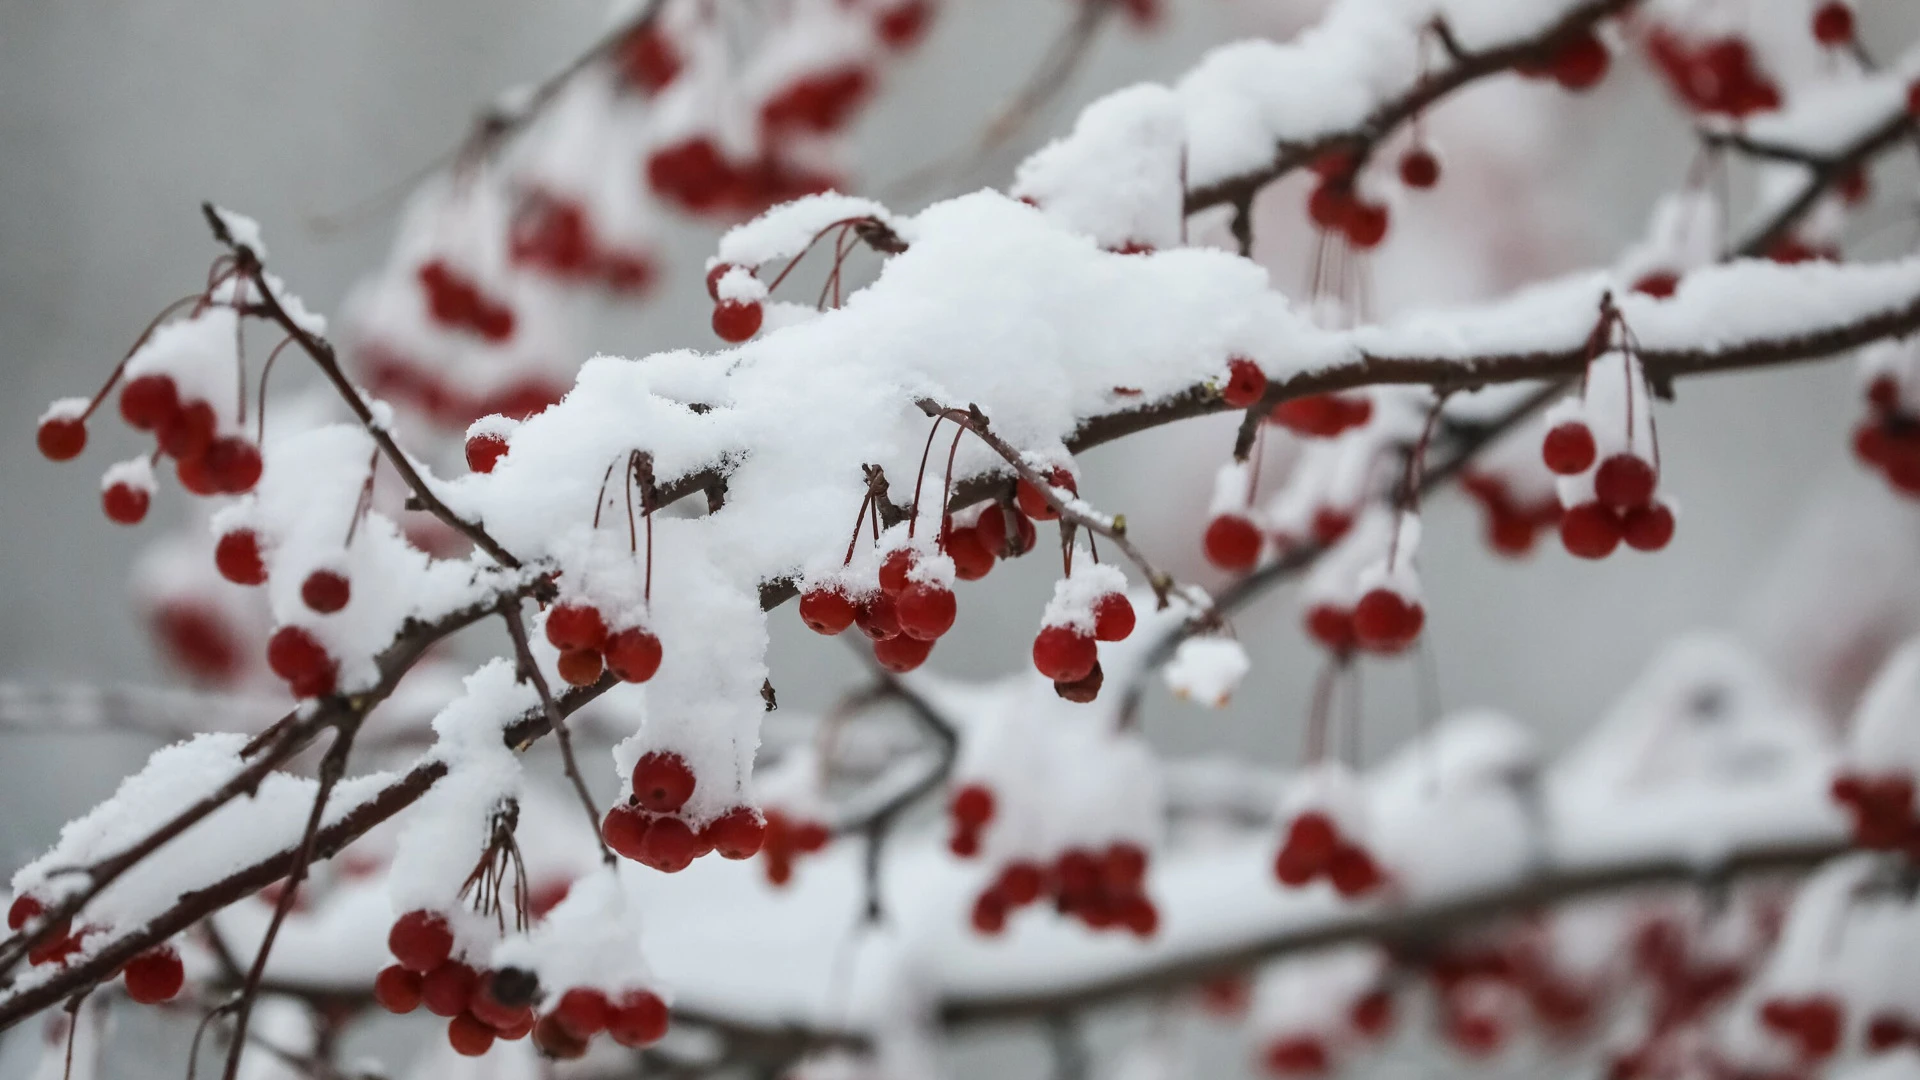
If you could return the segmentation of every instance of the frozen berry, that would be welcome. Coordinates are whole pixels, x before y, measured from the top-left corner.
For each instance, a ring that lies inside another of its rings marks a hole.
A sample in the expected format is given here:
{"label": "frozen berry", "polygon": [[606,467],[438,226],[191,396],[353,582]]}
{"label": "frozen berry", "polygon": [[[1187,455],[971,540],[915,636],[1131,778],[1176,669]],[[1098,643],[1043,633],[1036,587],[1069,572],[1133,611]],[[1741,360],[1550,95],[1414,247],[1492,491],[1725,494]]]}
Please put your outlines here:
{"label": "frozen berry", "polygon": [[589,649],[571,649],[560,652],[555,668],[563,680],[570,685],[580,687],[594,685],[600,678],[603,671],[603,658],[600,652]]}
{"label": "frozen berry", "polygon": [[1353,624],[1356,640],[1363,648],[1382,653],[1395,653],[1404,650],[1418,637],[1424,623],[1424,610],[1420,604],[1389,589],[1375,588],[1365,594],[1354,609]]}
{"label": "frozen berry", "polygon": [[444,918],[433,912],[417,910],[402,915],[391,928],[388,939],[389,950],[406,970],[422,974],[433,971],[448,960],[453,946],[452,933]]}
{"label": "frozen berry", "polygon": [[121,481],[107,486],[102,493],[103,510],[110,520],[123,525],[135,525],[142,521],[148,512],[151,499],[149,492],[144,488]]}
{"label": "frozen berry", "polygon": [[237,584],[248,585],[261,585],[267,580],[267,572],[263,559],[258,535],[253,530],[241,528],[223,533],[216,545],[215,554],[216,566],[223,577]]}
{"label": "frozen berry", "polygon": [[982,538],[977,528],[949,528],[943,537],[943,548],[954,563],[956,577],[960,580],[969,581],[981,579],[990,572],[996,560],[994,555]]}
{"label": "frozen berry", "polygon": [[268,667],[286,682],[296,697],[320,697],[333,693],[336,685],[337,664],[310,631],[298,626],[282,626],[270,637],[267,649]]}
{"label": "frozen berry", "polygon": [[1035,666],[1042,675],[1057,682],[1074,682],[1087,676],[1093,669],[1099,657],[1094,638],[1090,635],[1067,626],[1044,626],[1036,636],[1031,651]]}
{"label": "frozen berry", "polygon": [[1352,612],[1331,604],[1322,603],[1311,606],[1306,613],[1304,621],[1309,635],[1324,647],[1335,652],[1344,652],[1353,648],[1358,642]]}
{"label": "frozen berry", "polygon": [[1578,505],[1567,510],[1561,518],[1560,532],[1563,545],[1570,554],[1587,559],[1601,559],[1611,554],[1622,539],[1622,529],[1619,517],[1611,510],[1595,501]]}
{"label": "frozen berry", "polygon": [[855,611],[855,623],[865,635],[876,642],[886,641],[901,635],[894,598],[881,591],[864,600]]}
{"label": "frozen berry", "polygon": [[596,989],[576,987],[565,992],[554,1007],[552,1014],[556,1022],[571,1035],[582,1040],[590,1039],[606,1028],[611,1006],[604,994]]}
{"label": "frozen berry", "polygon": [[1264,540],[1259,529],[1252,520],[1242,515],[1229,513],[1215,516],[1209,524],[1203,540],[1204,552],[1209,562],[1220,569],[1237,573],[1249,572],[1258,561]]}
{"label": "frozen berry", "polygon": [[170,1000],[181,990],[184,982],[184,969],[179,954],[171,946],[161,946],[139,954],[125,965],[123,977],[128,997],[141,1004],[156,1004]]}
{"label": "frozen berry", "polygon": [[1086,704],[1096,700],[1104,682],[1103,670],[1097,660],[1090,671],[1079,679],[1068,681],[1056,681],[1054,685],[1056,694],[1064,700],[1078,704]]}
{"label": "frozen berry", "polygon": [[1634,291],[1657,299],[1671,298],[1677,290],[1680,278],[1678,274],[1668,271],[1652,271],[1641,276],[1635,281],[1632,287]]}
{"label": "frozen berry", "polygon": [[1551,74],[1563,88],[1577,92],[1589,89],[1603,80],[1610,66],[1610,56],[1607,46],[1590,29],[1562,47],[1551,63]]}
{"label": "frozen berry", "polygon": [[37,443],[40,451],[48,460],[63,461],[75,458],[84,450],[87,440],[87,432],[84,420],[77,416],[52,416],[41,420],[37,432]]}
{"label": "frozen berry", "polygon": [[686,868],[700,853],[700,840],[687,823],[676,817],[660,817],[652,820],[648,826],[638,861],[661,872],[676,873]]}
{"label": "frozen berry", "polygon": [[126,384],[121,393],[119,407],[123,419],[136,430],[152,431],[171,419],[180,406],[176,384],[170,376],[156,373],[135,377]]}
{"label": "frozen berry", "polygon": [[210,480],[220,493],[236,495],[251,491],[258,482],[263,472],[263,460],[257,448],[246,438],[235,436],[216,438],[208,447],[204,462]]}
{"label": "frozen berry", "polygon": [[418,1008],[422,1000],[422,975],[402,965],[394,964],[382,969],[375,978],[373,993],[376,1002],[389,1012],[397,1014],[408,1014]]}
{"label": "frozen berry", "polygon": [[544,1056],[557,1060],[573,1060],[583,1057],[588,1049],[588,1042],[572,1035],[560,1025],[557,1016],[550,1014],[538,1020],[532,1032],[534,1044]]}
{"label": "frozen berry", "polygon": [[601,828],[602,838],[609,848],[621,856],[639,862],[650,823],[649,817],[631,805],[621,804],[611,808],[603,818]]}
{"label": "frozen berry", "polygon": [[887,670],[899,674],[914,670],[923,664],[930,655],[935,641],[913,637],[904,633],[899,633],[891,637],[875,641],[873,647],[875,659]]}
{"label": "frozen berry", "polygon": [[1384,204],[1363,202],[1356,202],[1348,214],[1345,226],[1345,232],[1350,243],[1359,249],[1370,249],[1382,244],[1389,230],[1390,212]]}
{"label": "frozen berry", "polygon": [[1622,536],[1626,543],[1637,550],[1650,552],[1663,549],[1671,540],[1675,531],[1675,519],[1670,509],[1659,503],[1628,510],[1622,518]]}
{"label": "frozen berry", "polygon": [[883,559],[878,574],[878,581],[881,591],[889,597],[897,597],[908,586],[911,572],[916,562],[916,555],[910,548],[900,548],[887,553]]}
{"label": "frozen berry", "polygon": [[1130,636],[1136,625],[1136,615],[1132,604],[1124,594],[1115,592],[1104,594],[1097,598],[1093,606],[1094,624],[1094,637],[1100,641],[1115,642],[1124,640]]}
{"label": "frozen berry", "polygon": [[971,783],[962,786],[955,791],[949,803],[949,814],[956,823],[966,829],[976,831],[992,820],[995,812],[995,799],[991,789],[981,784]]}
{"label": "frozen berry", "polygon": [[1830,47],[1839,47],[1847,45],[1855,38],[1855,17],[1852,8],[1842,0],[1828,0],[1816,9],[1812,24],[1813,37],[1821,44]]}
{"label": "frozen berry", "polygon": [[623,1047],[636,1048],[652,1044],[665,1036],[669,1023],[669,1013],[663,1001],[657,995],[645,990],[636,990],[625,993],[608,1014],[607,1030],[612,1039]]}
{"label": "frozen berry", "polygon": [[635,801],[645,809],[663,814],[677,812],[692,795],[696,786],[696,778],[684,759],[676,753],[655,751],[644,754],[632,769],[632,783]]}
{"label": "frozen berry", "polygon": [[477,434],[468,438],[465,443],[465,457],[471,472],[484,474],[492,472],[499,460],[508,453],[508,444],[502,436],[495,434]]}
{"label": "frozen berry", "polygon": [[1592,432],[1584,422],[1571,420],[1557,424],[1547,432],[1542,444],[1542,459],[1550,471],[1560,475],[1578,475],[1591,467],[1597,455],[1596,445]]}
{"label": "frozen berry", "polygon": [[348,605],[351,595],[350,581],[344,574],[327,569],[313,571],[302,583],[301,596],[307,607],[319,613],[328,614],[340,611]]}
{"label": "frozen berry", "polygon": [[478,984],[478,973],[466,964],[456,960],[451,960],[426,973],[422,983],[422,1000],[428,1010],[436,1015],[449,1018],[460,1015],[466,1011]]}
{"label": "frozen berry", "polygon": [[1402,181],[1409,187],[1419,189],[1430,189],[1437,184],[1441,171],[1438,159],[1431,151],[1422,147],[1416,147],[1407,151],[1400,159],[1399,170]]}
{"label": "frozen berry", "polygon": [[853,624],[856,614],[855,605],[846,595],[836,589],[817,587],[807,591],[800,598],[799,611],[803,621],[814,632],[829,636],[839,634]]}
{"label": "frozen berry", "polygon": [[1601,504],[1617,511],[1623,511],[1649,505],[1657,485],[1657,476],[1651,464],[1631,453],[1618,453],[1610,456],[1601,462],[1594,478],[1595,497]]}
{"label": "frozen berry", "polygon": [[462,1056],[477,1057],[486,1054],[497,1038],[495,1029],[474,1016],[462,1014],[453,1017],[448,1024],[448,1041],[452,1048]]}
{"label": "frozen berry", "polygon": [[953,592],[944,586],[916,581],[900,592],[895,601],[898,620],[904,635],[924,641],[936,640],[950,630],[956,618],[957,606]]}
{"label": "frozen berry", "polygon": [[713,330],[722,340],[732,343],[742,343],[753,337],[760,330],[764,317],[762,305],[755,301],[722,300],[715,306],[711,322]]}
{"label": "frozen berry", "polygon": [[23,894],[17,897],[9,907],[7,918],[7,926],[10,931],[18,931],[29,921],[44,913],[44,905],[35,897]]}
{"label": "frozen berry", "polygon": [[767,829],[763,817],[750,807],[741,806],[733,808],[708,824],[703,831],[703,842],[710,844],[724,859],[739,860],[749,858],[760,851],[764,843]]}
{"label": "frozen berry", "polygon": [[1231,408],[1247,408],[1257,403],[1265,393],[1268,381],[1262,369],[1250,359],[1236,357],[1229,360],[1228,367],[1229,379],[1221,391],[1222,401]]}
{"label": "frozen berry", "polygon": [[660,667],[663,656],[662,644],[656,635],[643,628],[631,627],[616,632],[607,639],[604,650],[606,666],[621,680],[631,683],[644,683],[651,679]]}
{"label": "frozen berry", "polygon": [[599,650],[605,642],[607,628],[598,610],[589,605],[574,603],[562,603],[549,612],[545,631],[548,641],[560,650]]}
{"label": "frozen berry", "polygon": [[710,298],[716,302],[720,300],[718,289],[720,280],[733,268],[732,264],[724,263],[717,263],[709,269],[706,275],[706,285]]}
{"label": "frozen berry", "polygon": [[211,405],[204,401],[184,402],[179,410],[156,431],[157,440],[162,451],[180,461],[196,460],[204,456],[215,439],[216,417]]}
{"label": "frozen berry", "polygon": [[[1018,556],[1034,549],[1037,536],[1032,520],[1016,509],[1008,510],[997,502],[984,508],[974,528],[984,546],[997,558],[1003,559]],[[1008,536],[1009,525],[1013,531],[1013,537]]]}

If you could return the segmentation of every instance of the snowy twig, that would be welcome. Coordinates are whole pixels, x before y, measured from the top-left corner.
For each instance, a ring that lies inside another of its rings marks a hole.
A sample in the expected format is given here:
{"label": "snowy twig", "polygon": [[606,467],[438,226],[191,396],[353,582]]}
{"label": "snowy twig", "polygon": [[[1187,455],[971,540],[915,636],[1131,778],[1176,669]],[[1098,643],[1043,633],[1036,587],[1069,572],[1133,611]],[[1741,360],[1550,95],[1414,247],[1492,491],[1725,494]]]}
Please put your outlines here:
{"label": "snowy twig", "polygon": [[1895,112],[1854,142],[1835,153],[1825,156],[1811,155],[1793,159],[1807,166],[1808,174],[1793,197],[1782,203],[1739,241],[1728,254],[1739,257],[1762,257],[1781,238],[1787,235],[1812,208],[1843,178],[1861,168],[1874,157],[1914,134],[1915,121],[1903,109]]}
{"label": "snowy twig", "polygon": [[253,1006],[270,952],[287,915],[296,901],[299,888],[313,859],[315,843],[329,797],[344,773],[352,744],[364,714],[355,713],[337,726],[334,740],[319,767],[317,787],[311,811],[299,844],[291,855],[284,885],[237,1000],[234,1032],[224,1073],[224,1080],[236,1080]]}
{"label": "snowy twig", "polygon": [[[1575,7],[1555,23],[1536,34],[1477,52],[1465,52],[1456,44],[1449,50],[1453,63],[1444,70],[1428,73],[1401,96],[1379,105],[1355,127],[1279,144],[1271,162],[1263,168],[1188,190],[1185,209],[1188,215],[1217,205],[1229,205],[1249,200],[1263,187],[1333,151],[1348,153],[1355,168],[1364,163],[1374,148],[1415,117],[1439,101],[1467,85],[1527,63],[1544,64],[1558,46],[1590,30],[1595,24],[1632,6],[1638,0],[1593,0]],[[1451,39],[1443,24],[1437,27],[1443,42]]]}
{"label": "snowy twig", "polygon": [[217,240],[232,250],[238,272],[251,281],[260,295],[257,312],[280,326],[309,356],[329,380],[412,493],[419,505],[468,539],[501,566],[514,570],[522,565],[480,526],[459,516],[439,498],[377,418],[365,398],[344,373],[331,343],[290,315],[280,301],[256,252],[234,238],[217,210],[209,203],[203,205],[203,212]]}
{"label": "snowy twig", "polygon": [[502,601],[500,612],[516,652],[519,677],[522,681],[530,681],[538,694],[543,711],[559,746],[565,772],[587,816],[589,826],[604,863],[612,867],[616,859],[601,837],[599,813],[579,767],[573,750],[571,736],[562,713],[530,649],[519,600],[516,596]]}

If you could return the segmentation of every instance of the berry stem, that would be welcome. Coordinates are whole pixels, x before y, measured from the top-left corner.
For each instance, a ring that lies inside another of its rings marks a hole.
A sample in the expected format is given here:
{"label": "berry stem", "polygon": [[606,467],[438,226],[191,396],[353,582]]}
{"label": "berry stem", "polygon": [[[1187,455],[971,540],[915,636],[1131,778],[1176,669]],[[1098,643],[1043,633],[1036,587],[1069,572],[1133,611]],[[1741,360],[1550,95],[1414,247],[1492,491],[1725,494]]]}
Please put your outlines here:
{"label": "berry stem", "polygon": [[[564,769],[585,813],[589,827],[604,864],[610,867],[615,865],[615,856],[601,837],[601,818],[578,766],[564,712],[555,701],[545,678],[539,669],[530,647],[518,595],[502,599],[498,608],[515,650],[520,678],[533,684],[539,699],[543,713],[560,749]],[[610,672],[601,676],[598,684],[610,684],[615,677]]]}
{"label": "berry stem", "polygon": [[257,392],[256,423],[256,445],[264,448],[265,399],[268,387],[268,380],[275,362],[285,348],[294,340],[290,335],[282,339],[270,352],[263,366]]}
{"label": "berry stem", "polygon": [[[916,476],[915,492],[908,523],[909,527],[908,538],[913,539],[917,527],[925,470],[930,456],[931,446],[943,420],[948,418],[942,413],[934,413],[934,422],[929,431]],[[943,514],[947,511],[943,505]]]}

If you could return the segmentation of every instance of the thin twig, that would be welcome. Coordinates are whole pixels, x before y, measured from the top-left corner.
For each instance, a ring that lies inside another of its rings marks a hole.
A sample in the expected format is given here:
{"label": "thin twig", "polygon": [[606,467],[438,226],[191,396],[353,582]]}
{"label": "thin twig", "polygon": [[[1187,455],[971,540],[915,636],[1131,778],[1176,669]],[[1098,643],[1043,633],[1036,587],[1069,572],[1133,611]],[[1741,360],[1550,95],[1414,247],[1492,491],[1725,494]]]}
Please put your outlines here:
{"label": "thin twig", "polygon": [[599,813],[578,764],[564,715],[555,700],[530,648],[519,602],[517,598],[502,604],[500,610],[516,653],[520,678],[531,682],[539,697],[543,711],[559,746],[565,772],[579,800],[604,863],[609,866],[615,865],[615,856],[605,843],[601,834]]}

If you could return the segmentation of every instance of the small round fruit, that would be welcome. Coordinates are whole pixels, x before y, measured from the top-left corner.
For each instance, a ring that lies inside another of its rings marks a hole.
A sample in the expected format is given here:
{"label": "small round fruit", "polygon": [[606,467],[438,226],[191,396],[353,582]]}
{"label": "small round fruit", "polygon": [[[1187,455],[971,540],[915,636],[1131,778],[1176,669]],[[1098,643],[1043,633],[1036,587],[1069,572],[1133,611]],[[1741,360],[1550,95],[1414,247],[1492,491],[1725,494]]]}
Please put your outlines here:
{"label": "small round fruit", "polygon": [[799,603],[799,611],[803,621],[814,632],[829,636],[838,635],[854,623],[857,611],[853,602],[843,593],[835,589],[816,587],[803,594]]}
{"label": "small round fruit", "polygon": [[614,633],[607,639],[604,650],[606,666],[621,680],[631,683],[645,683],[657,673],[663,658],[662,644],[656,635],[641,627],[630,627]]}
{"label": "small round fruit", "polygon": [[1596,445],[1592,432],[1584,422],[1571,420],[1556,425],[1547,432],[1542,444],[1542,459],[1549,470],[1559,475],[1578,475],[1591,467],[1597,455]]}
{"label": "small round fruit", "polygon": [[759,331],[764,319],[764,312],[761,304],[753,301],[723,300],[716,305],[711,321],[713,330],[722,340],[735,344],[747,341]]}
{"label": "small round fruit", "polygon": [[1041,674],[1054,681],[1072,683],[1084,678],[1093,670],[1098,658],[1094,636],[1066,626],[1044,626],[1037,635],[1032,646],[1032,656],[1036,668]]}
{"label": "small round fruit", "polygon": [[87,431],[84,420],[76,416],[52,416],[41,421],[37,430],[37,443],[39,451],[48,459],[54,461],[64,461],[73,459],[83,452],[87,441]]}
{"label": "small round fruit", "polygon": [[1094,624],[1094,636],[1098,641],[1115,642],[1124,640],[1132,634],[1136,624],[1136,613],[1130,601],[1124,594],[1114,592],[1104,594],[1097,598],[1093,606]]}
{"label": "small round fruit", "polygon": [[1264,541],[1259,529],[1250,518],[1238,514],[1222,514],[1213,518],[1209,524],[1203,540],[1204,552],[1209,562],[1220,569],[1236,573],[1244,573],[1251,570],[1257,563]]}
{"label": "small round fruit", "polygon": [[1570,554],[1587,559],[1601,559],[1613,553],[1622,538],[1622,530],[1619,518],[1612,510],[1596,502],[1578,505],[1566,511],[1561,518],[1560,532],[1563,545]]}
{"label": "small round fruit", "polygon": [[329,569],[322,569],[311,572],[302,584],[301,596],[306,606],[315,611],[324,614],[335,613],[347,607],[351,597],[351,583],[345,575]]}

